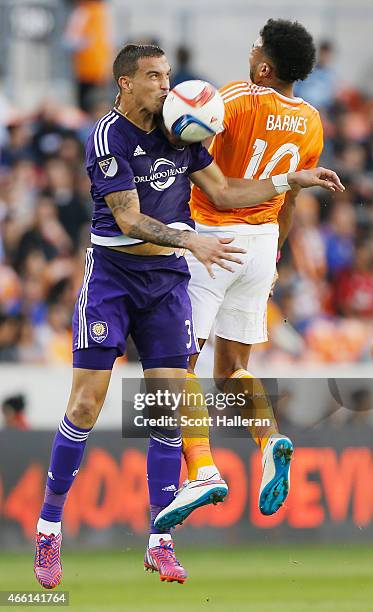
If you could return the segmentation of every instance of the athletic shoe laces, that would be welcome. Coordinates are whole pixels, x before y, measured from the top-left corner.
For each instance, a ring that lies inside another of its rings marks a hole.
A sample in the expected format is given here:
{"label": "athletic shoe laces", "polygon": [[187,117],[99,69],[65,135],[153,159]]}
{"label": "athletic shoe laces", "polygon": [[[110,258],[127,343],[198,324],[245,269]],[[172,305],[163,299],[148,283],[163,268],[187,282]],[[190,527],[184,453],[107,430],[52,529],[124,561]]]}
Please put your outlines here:
{"label": "athletic shoe laces", "polygon": [[159,549],[159,556],[161,561],[172,563],[174,565],[180,566],[181,565],[177,559],[174,552],[173,544],[172,540],[166,541],[161,539],[158,547]]}
{"label": "athletic shoe laces", "polygon": [[46,567],[48,564],[50,555],[53,551],[52,544],[52,537],[48,537],[43,535],[39,540],[38,547],[38,553],[39,551],[38,559],[38,563],[40,567]]}

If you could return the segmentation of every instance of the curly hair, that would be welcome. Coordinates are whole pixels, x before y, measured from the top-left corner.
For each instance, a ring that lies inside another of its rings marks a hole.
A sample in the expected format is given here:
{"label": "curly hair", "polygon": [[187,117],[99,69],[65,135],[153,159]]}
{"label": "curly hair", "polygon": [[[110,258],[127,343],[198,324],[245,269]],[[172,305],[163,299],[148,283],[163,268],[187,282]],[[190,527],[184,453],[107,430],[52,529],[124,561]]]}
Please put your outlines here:
{"label": "curly hair", "polygon": [[279,19],[269,19],[260,32],[263,45],[263,51],[273,63],[275,68],[277,77],[282,81],[290,83],[299,80],[303,80],[309,75],[313,68],[315,62],[316,52],[312,36],[300,23]]}

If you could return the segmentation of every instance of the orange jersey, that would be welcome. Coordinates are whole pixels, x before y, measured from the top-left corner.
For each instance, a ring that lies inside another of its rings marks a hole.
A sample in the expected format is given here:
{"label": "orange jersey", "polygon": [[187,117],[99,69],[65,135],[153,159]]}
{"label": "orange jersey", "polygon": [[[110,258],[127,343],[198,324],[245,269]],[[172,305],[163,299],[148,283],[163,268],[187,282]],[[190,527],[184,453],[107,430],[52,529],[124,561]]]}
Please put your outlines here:
{"label": "orange jersey", "polygon": [[[248,82],[236,81],[220,89],[225,105],[224,131],[215,137],[210,148],[210,152],[226,177],[264,179],[274,175],[315,167],[323,149],[323,129],[318,111],[300,98],[286,98],[271,88],[260,87]],[[205,225],[220,225],[277,223],[277,217],[285,198],[285,193],[254,207],[218,211],[203,192],[198,187],[193,186],[190,204],[194,220]]]}

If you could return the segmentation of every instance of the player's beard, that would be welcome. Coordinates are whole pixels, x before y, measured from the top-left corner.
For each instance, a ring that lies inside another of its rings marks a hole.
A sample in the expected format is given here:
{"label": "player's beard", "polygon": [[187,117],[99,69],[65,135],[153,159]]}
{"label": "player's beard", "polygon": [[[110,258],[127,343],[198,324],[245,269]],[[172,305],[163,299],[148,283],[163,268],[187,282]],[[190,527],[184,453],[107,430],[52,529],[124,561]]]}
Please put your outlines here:
{"label": "player's beard", "polygon": [[154,113],[155,117],[159,117],[163,118],[162,112],[163,110],[163,100],[160,106]]}

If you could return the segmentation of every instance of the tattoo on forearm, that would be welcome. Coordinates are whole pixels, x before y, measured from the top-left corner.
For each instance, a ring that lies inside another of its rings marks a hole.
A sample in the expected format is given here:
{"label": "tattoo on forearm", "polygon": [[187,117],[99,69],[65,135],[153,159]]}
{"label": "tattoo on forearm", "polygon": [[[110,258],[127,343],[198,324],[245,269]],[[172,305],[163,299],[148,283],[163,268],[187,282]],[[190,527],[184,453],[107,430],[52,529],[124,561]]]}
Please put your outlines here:
{"label": "tattoo on forearm", "polygon": [[115,192],[105,196],[105,200],[112,212],[115,218],[121,213],[125,213],[130,210],[139,211],[139,202],[137,192],[134,190],[127,191],[123,191]]}
{"label": "tattoo on forearm", "polygon": [[189,240],[190,242],[191,232],[176,230],[167,226],[161,222],[146,215],[141,215],[141,219],[135,224],[133,226],[128,234],[132,237],[136,238],[162,246],[168,246],[188,248]]}
{"label": "tattoo on forearm", "polygon": [[113,214],[118,225],[126,235],[146,242],[150,242],[162,246],[168,246],[188,248],[191,236],[190,231],[182,231],[171,228],[159,221],[140,212],[138,196],[136,191],[122,191],[109,194],[105,199]]}

